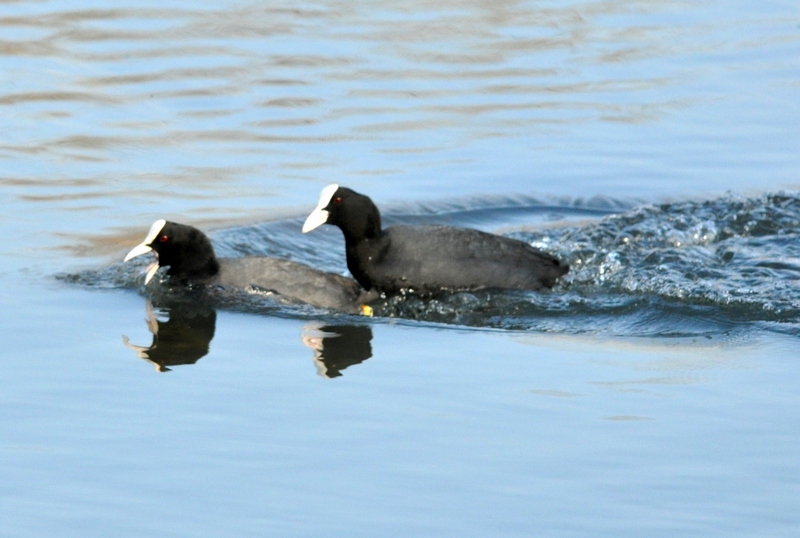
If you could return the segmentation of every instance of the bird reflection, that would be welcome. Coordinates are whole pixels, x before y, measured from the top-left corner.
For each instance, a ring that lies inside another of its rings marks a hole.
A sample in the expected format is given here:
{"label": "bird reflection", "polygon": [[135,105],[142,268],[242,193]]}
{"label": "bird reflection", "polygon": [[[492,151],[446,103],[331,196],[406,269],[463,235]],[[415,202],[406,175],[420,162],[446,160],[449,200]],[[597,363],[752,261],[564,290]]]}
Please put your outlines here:
{"label": "bird reflection", "polygon": [[352,365],[358,364],[372,357],[372,350],[371,346],[372,332],[370,327],[365,325],[329,325],[315,324],[304,327],[302,338],[303,343],[314,351],[313,359],[317,367],[319,375],[329,378],[341,376],[343,370]]}
{"label": "bird reflection", "polygon": [[[148,299],[146,305],[146,320],[149,331],[153,334],[152,342],[149,346],[133,345],[127,336],[123,335],[123,344],[136,352],[137,356],[154,364],[157,371],[167,373],[173,366],[194,364],[209,352],[210,343],[215,333],[216,311],[208,305],[197,302],[172,302],[155,305]],[[302,342],[314,351],[314,359],[319,375],[329,378],[339,377],[347,367],[363,362],[372,356],[372,329],[366,325],[341,325],[316,323],[307,325],[302,329]],[[167,316],[166,320],[157,318],[156,311],[162,317]]]}
{"label": "bird reflection", "polygon": [[171,366],[193,364],[208,353],[210,343],[215,334],[216,312],[212,307],[198,303],[176,303],[159,306],[159,310],[167,315],[168,319],[164,321],[157,319],[152,302],[148,299],[146,307],[148,328],[153,335],[151,346],[142,346],[131,344],[128,337],[123,335],[123,342],[125,346],[136,351],[137,356],[154,364],[158,372],[168,372]]}

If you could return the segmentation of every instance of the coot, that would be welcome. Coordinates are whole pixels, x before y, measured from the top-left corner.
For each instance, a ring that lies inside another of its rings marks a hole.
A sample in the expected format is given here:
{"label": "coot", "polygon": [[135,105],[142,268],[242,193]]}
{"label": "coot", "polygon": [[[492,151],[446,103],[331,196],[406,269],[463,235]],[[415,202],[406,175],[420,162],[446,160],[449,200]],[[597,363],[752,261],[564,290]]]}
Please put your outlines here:
{"label": "coot", "polygon": [[380,214],[371,199],[350,189],[333,184],[323,189],[317,206],[304,223],[303,232],[308,232],[323,224],[331,224],[341,228],[345,239],[347,265],[351,273],[364,288],[392,294],[406,288],[427,294],[442,290],[462,290],[488,288],[535,290],[553,286],[557,279],[568,272],[569,266],[551,255],[520,241],[471,229],[442,226],[393,226],[382,230]]}
{"label": "coot", "polygon": [[148,267],[145,280],[145,285],[151,280],[159,268],[169,266],[168,274],[178,279],[235,288],[255,286],[274,291],[283,296],[319,307],[335,309],[348,312],[360,312],[362,303],[367,301],[356,282],[337,274],[320,271],[293,261],[265,257],[217,258],[210,241],[204,233],[194,227],[158,219],[152,226],[143,242],[131,250],[125,257],[125,261],[152,251],[156,256],[155,262]]}

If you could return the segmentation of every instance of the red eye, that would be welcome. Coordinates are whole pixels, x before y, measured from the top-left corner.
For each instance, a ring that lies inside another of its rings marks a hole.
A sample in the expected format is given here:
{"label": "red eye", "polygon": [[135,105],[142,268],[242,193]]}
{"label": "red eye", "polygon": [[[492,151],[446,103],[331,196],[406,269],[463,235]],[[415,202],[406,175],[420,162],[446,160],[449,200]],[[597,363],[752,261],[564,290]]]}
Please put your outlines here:
{"label": "red eye", "polygon": [[340,197],[336,197],[333,199],[333,203],[336,205],[338,205],[342,203],[342,198]]}
{"label": "red eye", "polygon": [[169,239],[170,238],[166,235],[163,235],[159,237],[159,242],[163,243],[168,241]]}

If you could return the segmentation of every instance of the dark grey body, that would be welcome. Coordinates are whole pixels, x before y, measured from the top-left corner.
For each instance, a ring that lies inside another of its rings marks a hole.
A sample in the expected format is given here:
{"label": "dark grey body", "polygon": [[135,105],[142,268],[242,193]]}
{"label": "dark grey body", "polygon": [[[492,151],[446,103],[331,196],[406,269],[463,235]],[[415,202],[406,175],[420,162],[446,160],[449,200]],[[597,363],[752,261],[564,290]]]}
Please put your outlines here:
{"label": "dark grey body", "polygon": [[374,288],[382,292],[393,293],[408,288],[423,292],[432,292],[442,289],[469,289],[492,288],[534,290],[553,286],[557,278],[568,272],[568,266],[550,255],[520,241],[475,230],[442,226],[393,226],[382,231],[377,237],[346,240],[348,267],[355,278],[367,289]]}
{"label": "dark grey body", "polygon": [[362,292],[359,285],[351,279],[332,273],[317,270],[303,264],[282,259],[259,257],[248,257],[244,258],[219,258],[219,272],[215,275],[199,281],[229,287],[243,288],[254,286],[274,291],[282,296],[320,307],[355,313],[359,312],[360,304],[358,300]]}

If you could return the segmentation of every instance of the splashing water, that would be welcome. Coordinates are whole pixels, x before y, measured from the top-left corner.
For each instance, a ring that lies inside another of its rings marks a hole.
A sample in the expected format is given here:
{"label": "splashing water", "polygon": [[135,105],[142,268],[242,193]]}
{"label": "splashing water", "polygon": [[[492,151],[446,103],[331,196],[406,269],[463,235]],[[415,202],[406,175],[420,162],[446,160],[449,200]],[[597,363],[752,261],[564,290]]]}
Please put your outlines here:
{"label": "splashing water", "polygon": [[[800,330],[800,194],[782,193],[747,199],[731,195],[704,202],[685,202],[643,206],[612,214],[606,200],[601,208],[572,203],[556,207],[524,202],[502,208],[479,206],[431,215],[387,215],[387,220],[397,222],[428,222],[445,220],[448,224],[496,228],[505,224],[503,215],[513,215],[515,225],[523,213],[532,220],[592,217],[592,222],[535,231],[519,231],[507,234],[561,257],[571,265],[571,271],[552,291],[534,292],[486,290],[442,294],[434,297],[421,297],[411,293],[377,300],[372,304],[377,317],[509,330],[620,336],[679,337],[729,337],[757,327],[794,334]],[[313,316],[330,315],[309,307],[289,304],[268,290],[251,289],[235,291],[176,285],[163,277],[145,289],[141,284],[141,263],[115,265],[100,270],[59,277],[89,287],[136,289],[152,298],[197,293],[220,308],[282,316]],[[259,255],[287,257],[325,270],[344,271],[343,246],[339,234],[324,234],[312,238],[298,234],[299,221],[286,220],[222,231],[212,236],[220,256]]]}

